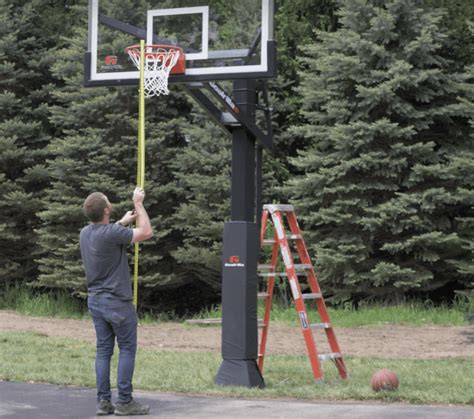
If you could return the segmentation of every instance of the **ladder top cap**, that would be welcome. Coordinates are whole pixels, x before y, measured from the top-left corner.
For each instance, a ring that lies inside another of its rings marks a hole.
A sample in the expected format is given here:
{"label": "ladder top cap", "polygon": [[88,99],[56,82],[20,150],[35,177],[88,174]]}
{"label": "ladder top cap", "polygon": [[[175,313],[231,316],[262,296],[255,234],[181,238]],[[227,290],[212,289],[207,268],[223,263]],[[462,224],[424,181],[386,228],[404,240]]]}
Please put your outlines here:
{"label": "ladder top cap", "polygon": [[266,204],[268,205],[264,205],[264,210],[268,210],[271,213],[278,211],[287,212],[292,212],[294,211],[294,207],[292,205],[274,204]]}

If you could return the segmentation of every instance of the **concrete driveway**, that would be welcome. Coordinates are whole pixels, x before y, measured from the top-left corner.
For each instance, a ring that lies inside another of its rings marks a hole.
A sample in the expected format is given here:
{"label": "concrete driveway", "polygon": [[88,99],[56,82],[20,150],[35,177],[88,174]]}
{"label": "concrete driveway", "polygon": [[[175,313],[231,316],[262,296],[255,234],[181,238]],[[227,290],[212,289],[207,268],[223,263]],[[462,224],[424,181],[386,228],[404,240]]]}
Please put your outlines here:
{"label": "concrete driveway", "polygon": [[[278,418],[303,419],[310,418],[346,418],[419,419],[423,418],[438,419],[474,419],[474,407],[438,406],[395,404],[365,404],[354,402],[345,402],[337,403],[288,400],[247,400],[231,398],[177,395],[166,393],[136,392],[134,395],[136,399],[150,405],[151,411],[149,418],[182,418],[255,419]],[[95,416],[95,389],[66,387],[46,384],[34,384],[0,381],[0,419],[13,418],[90,418]]]}

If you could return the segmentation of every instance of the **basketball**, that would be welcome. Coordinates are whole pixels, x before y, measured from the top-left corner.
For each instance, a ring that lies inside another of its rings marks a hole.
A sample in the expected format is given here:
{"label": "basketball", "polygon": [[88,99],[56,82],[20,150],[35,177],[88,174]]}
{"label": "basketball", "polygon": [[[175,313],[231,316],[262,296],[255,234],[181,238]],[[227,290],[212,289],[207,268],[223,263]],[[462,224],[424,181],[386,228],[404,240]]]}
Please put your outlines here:
{"label": "basketball", "polygon": [[394,391],[398,389],[399,384],[399,380],[395,372],[388,369],[382,369],[373,374],[371,382],[372,388],[375,392],[384,391]]}

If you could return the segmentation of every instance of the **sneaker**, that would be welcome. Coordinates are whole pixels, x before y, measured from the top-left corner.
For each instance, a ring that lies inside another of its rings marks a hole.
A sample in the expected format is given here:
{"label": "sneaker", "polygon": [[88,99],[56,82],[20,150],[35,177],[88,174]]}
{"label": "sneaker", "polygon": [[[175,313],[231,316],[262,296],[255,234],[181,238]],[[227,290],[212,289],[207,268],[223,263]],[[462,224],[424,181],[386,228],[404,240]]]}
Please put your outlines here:
{"label": "sneaker", "polygon": [[127,403],[116,402],[115,415],[118,416],[145,415],[149,413],[150,409],[148,405],[143,405],[133,399],[132,399]]}
{"label": "sneaker", "polygon": [[115,407],[110,400],[100,400],[98,403],[96,415],[98,416],[109,415],[114,413],[115,409]]}

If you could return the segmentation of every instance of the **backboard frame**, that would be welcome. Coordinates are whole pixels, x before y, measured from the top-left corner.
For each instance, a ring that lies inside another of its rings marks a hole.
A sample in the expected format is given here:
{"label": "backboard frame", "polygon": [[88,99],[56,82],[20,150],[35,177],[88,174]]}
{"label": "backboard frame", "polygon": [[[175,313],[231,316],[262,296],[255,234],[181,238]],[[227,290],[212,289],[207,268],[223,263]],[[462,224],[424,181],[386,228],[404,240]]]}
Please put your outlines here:
{"label": "backboard frame", "polygon": [[[182,83],[244,79],[263,79],[276,77],[277,69],[276,43],[274,39],[274,26],[275,0],[256,0],[261,2],[262,11],[261,18],[261,31],[255,43],[260,45],[260,63],[246,65],[222,66],[192,68],[187,68],[184,74],[169,75],[169,83]],[[138,84],[139,76],[139,71],[103,72],[98,71],[98,56],[99,0],[89,0],[89,19],[88,48],[84,60],[84,86],[109,86],[132,85]],[[135,28],[137,38],[145,39],[148,44],[156,43],[153,32],[153,18],[157,16],[174,16],[180,14],[202,14],[202,43],[200,52],[187,54],[187,59],[198,60],[204,60],[210,57],[212,52],[214,57],[219,58],[218,53],[224,57],[234,55],[244,60],[254,52],[255,45],[245,49],[215,51],[209,52],[207,42],[209,26],[209,11],[208,6],[203,6],[160,9],[148,10],[146,18],[147,28]],[[123,23],[124,31],[132,26]]]}

